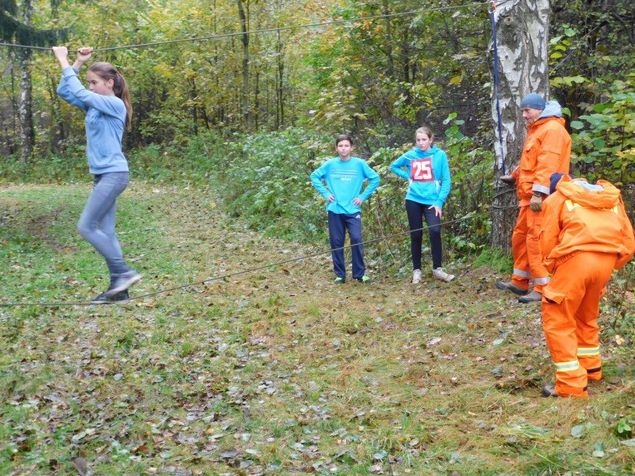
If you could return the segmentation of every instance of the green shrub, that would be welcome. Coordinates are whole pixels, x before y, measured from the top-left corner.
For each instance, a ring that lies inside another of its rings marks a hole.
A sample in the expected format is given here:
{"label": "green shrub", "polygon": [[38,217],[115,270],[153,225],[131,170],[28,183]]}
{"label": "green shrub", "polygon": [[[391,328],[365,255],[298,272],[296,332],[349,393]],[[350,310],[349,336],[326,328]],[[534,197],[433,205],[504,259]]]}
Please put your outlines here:
{"label": "green shrub", "polygon": [[[585,177],[591,181],[601,178],[609,180],[622,189],[625,204],[632,220],[635,216],[633,205],[635,197],[635,89],[633,82],[615,81],[608,86],[602,95],[603,101],[588,107],[590,111],[571,122],[573,143],[572,164],[572,174]],[[635,73],[630,74],[635,78]]]}
{"label": "green shrub", "polygon": [[324,209],[320,205],[321,199],[310,184],[309,176],[315,165],[316,151],[322,149],[323,141],[302,129],[293,129],[252,135],[236,135],[233,140],[210,152],[209,161],[211,180],[225,203],[229,213],[244,220],[252,229],[264,232],[269,235],[307,242],[323,236]]}
{"label": "green shrub", "polygon": [[27,183],[54,183],[73,182],[91,180],[88,176],[88,167],[83,147],[73,147],[68,150],[68,154],[61,155],[57,154],[52,154],[45,156],[36,156],[26,164],[22,163],[18,156],[10,156],[2,158],[2,167],[0,167],[0,182]]}

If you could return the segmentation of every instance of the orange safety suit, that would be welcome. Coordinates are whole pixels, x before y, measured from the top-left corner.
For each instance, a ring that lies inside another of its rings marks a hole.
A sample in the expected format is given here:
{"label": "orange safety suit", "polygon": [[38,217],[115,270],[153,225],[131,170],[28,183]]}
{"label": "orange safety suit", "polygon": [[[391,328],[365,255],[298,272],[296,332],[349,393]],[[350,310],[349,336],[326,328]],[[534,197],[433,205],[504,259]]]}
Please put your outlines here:
{"label": "orange safety suit", "polygon": [[528,289],[530,280],[533,281],[535,291],[542,293],[542,287],[549,282],[549,274],[543,264],[539,243],[539,234],[541,227],[542,213],[532,211],[529,207],[530,199],[535,192],[545,196],[549,195],[550,179],[551,175],[556,172],[568,174],[570,165],[571,138],[564,126],[564,119],[559,116],[561,110],[556,101],[549,101],[541,116],[529,126],[519,163],[512,173],[516,183],[516,191],[519,204],[519,212],[512,235],[511,243],[514,262],[511,283],[520,289]]}
{"label": "orange safety suit", "polygon": [[546,342],[556,369],[555,391],[559,396],[587,397],[587,380],[598,380],[602,378],[598,320],[600,299],[614,269],[620,269],[632,258],[635,251],[635,239],[632,226],[626,213],[619,190],[608,181],[598,180],[597,185],[590,185],[585,181],[564,176],[559,182],[555,192],[543,202],[543,220],[540,243],[546,269],[553,274],[550,282],[543,287],[542,320]]}

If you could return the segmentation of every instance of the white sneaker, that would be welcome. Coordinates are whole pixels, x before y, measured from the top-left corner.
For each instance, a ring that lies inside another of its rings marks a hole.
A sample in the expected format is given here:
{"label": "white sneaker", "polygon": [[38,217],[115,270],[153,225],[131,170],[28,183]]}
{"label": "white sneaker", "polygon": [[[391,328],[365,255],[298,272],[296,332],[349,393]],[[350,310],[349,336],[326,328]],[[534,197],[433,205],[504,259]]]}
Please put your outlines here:
{"label": "white sneaker", "polygon": [[421,282],[422,276],[421,270],[417,269],[413,271],[412,284],[418,284]]}
{"label": "white sneaker", "polygon": [[440,266],[439,268],[437,268],[433,269],[433,274],[434,278],[435,278],[442,281],[448,282],[452,281],[455,277],[455,275],[449,274],[444,271]]}
{"label": "white sneaker", "polygon": [[126,290],[141,279],[141,275],[137,271],[133,270],[129,270],[115,278],[111,283],[111,285],[107,291],[104,294],[109,297],[113,296],[121,292]]}

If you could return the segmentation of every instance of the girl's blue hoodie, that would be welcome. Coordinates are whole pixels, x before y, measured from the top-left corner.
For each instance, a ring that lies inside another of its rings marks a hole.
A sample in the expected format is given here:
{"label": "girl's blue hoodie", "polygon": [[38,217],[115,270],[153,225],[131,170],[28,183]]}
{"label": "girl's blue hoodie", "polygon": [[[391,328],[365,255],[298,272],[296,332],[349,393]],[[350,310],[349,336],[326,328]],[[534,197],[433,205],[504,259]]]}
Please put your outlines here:
{"label": "girl's blue hoodie", "polygon": [[91,92],[83,86],[77,76],[77,71],[70,66],[63,69],[61,78],[57,91],[58,95],[70,104],[79,108],[86,112],[85,123],[87,142],[87,154],[90,173],[94,175],[115,172],[128,172],[128,163],[122,151],[122,141],[127,112],[124,102],[116,96],[107,96]]}
{"label": "girl's blue hoodie", "polygon": [[451,190],[451,176],[447,156],[445,152],[433,145],[427,152],[416,147],[397,158],[390,166],[391,171],[400,177],[409,181],[409,185],[405,199],[427,205],[443,206]]}

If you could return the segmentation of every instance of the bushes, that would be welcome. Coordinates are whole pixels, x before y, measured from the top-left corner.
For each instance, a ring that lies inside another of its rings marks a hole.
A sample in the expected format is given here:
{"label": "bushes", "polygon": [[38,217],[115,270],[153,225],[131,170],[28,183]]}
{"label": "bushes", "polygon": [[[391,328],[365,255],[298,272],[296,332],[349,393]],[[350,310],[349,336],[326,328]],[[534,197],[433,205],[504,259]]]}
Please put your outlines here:
{"label": "bushes", "polygon": [[[332,137],[318,136],[309,131],[293,128],[278,132],[257,134],[249,136],[238,135],[221,145],[217,143],[213,150],[208,147],[210,180],[222,198],[229,213],[244,220],[251,228],[269,235],[310,243],[324,242],[326,238],[326,217],[323,201],[310,184],[309,174],[325,160],[334,155]],[[460,133],[461,121],[451,114],[448,118],[445,138],[438,144],[448,152],[454,181],[453,189],[444,212],[446,253],[454,259],[481,252],[487,246],[490,228],[489,207],[491,200],[493,176],[493,155],[478,147],[474,140]],[[395,271],[406,266],[410,256],[407,222],[403,204],[406,185],[389,171],[389,165],[399,155],[410,148],[413,144],[406,144],[401,147],[386,147],[375,150],[366,160],[383,177],[381,186],[364,208],[364,239],[367,243],[366,251],[370,263]],[[199,138],[193,141],[186,156],[201,157],[207,142]]]}
{"label": "bushes", "polygon": [[[326,217],[323,201],[310,184],[309,173],[334,154],[333,137],[320,135],[308,129],[290,128],[282,131],[224,136],[212,131],[195,136],[185,145],[150,146],[127,153],[134,179],[212,188],[222,200],[228,213],[243,220],[250,228],[272,236],[308,243],[326,243]],[[445,121],[445,135],[437,139],[437,145],[447,151],[453,178],[453,188],[445,207],[443,236],[447,258],[455,260],[487,252],[491,228],[490,207],[493,200],[494,154],[475,140],[461,133],[462,121],[452,112]],[[571,124],[579,131],[574,137],[576,168],[594,178],[599,174],[624,186],[625,201],[632,214],[632,177],[633,171],[631,121],[632,92],[622,90],[617,84],[617,91],[607,95],[607,102],[594,107],[594,111]],[[409,251],[407,222],[403,204],[406,184],[389,171],[390,162],[413,145],[408,143],[398,147],[379,147],[369,157],[359,152],[382,177],[380,188],[364,207],[364,240],[373,244],[366,249],[370,262],[394,270],[409,264]],[[0,179],[6,181],[38,181],[43,182],[75,180],[88,181],[88,175],[83,148],[77,146],[64,157],[54,156],[33,162],[25,175],[17,164],[6,158]]]}
{"label": "bushes", "polygon": [[317,150],[325,150],[319,138],[299,129],[288,129],[280,132],[261,133],[253,135],[236,135],[231,142],[225,142],[219,147],[209,151],[210,176],[229,213],[244,220],[251,228],[269,235],[305,242],[312,242],[324,236],[324,209],[320,205],[321,199],[310,185],[309,176],[316,163]]}
{"label": "bushes", "polygon": [[0,169],[0,182],[27,183],[53,183],[89,181],[88,168],[83,147],[70,148],[67,155],[51,154],[47,156],[35,156],[30,163],[24,164],[15,156],[3,157]]}
{"label": "bushes", "polygon": [[[310,185],[309,174],[325,160],[334,155],[333,137],[321,136],[307,129],[290,128],[282,131],[251,134],[237,134],[227,139],[212,131],[193,137],[188,144],[164,147],[153,145],[127,153],[133,179],[147,181],[199,187],[212,187],[224,203],[228,213],[242,220],[252,229],[274,236],[306,243],[326,243],[326,215],[323,200]],[[477,253],[487,245],[490,227],[489,208],[493,170],[492,154],[478,147],[474,140],[459,133],[461,122],[453,114],[448,118],[446,136],[438,144],[448,152],[454,185],[444,212],[446,251],[455,257]],[[410,261],[406,217],[403,207],[405,184],[388,170],[390,163],[413,144],[405,144],[400,147],[385,147],[375,150],[366,160],[382,176],[382,183],[378,191],[364,207],[364,239],[373,243],[366,248],[369,259],[383,266],[400,267]],[[79,148],[66,158],[54,157],[31,164],[27,176],[29,181],[64,181],[70,179],[89,180],[83,149]],[[3,170],[3,180],[19,180],[22,176],[10,167]]]}
{"label": "bushes", "polygon": [[625,204],[631,220],[635,220],[635,210],[633,206],[635,198],[635,88],[629,82],[615,81],[603,92],[603,101],[588,107],[588,113],[571,122],[573,143],[572,171],[574,175],[583,176],[592,181],[601,178],[611,181],[622,190]]}

